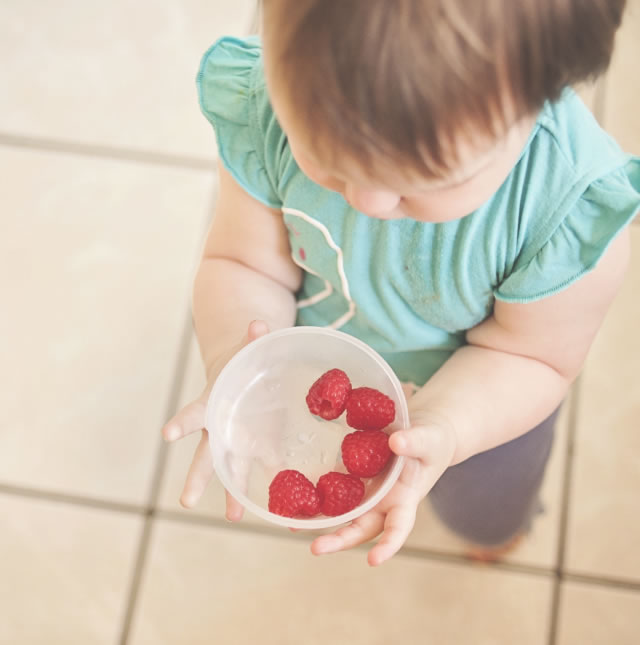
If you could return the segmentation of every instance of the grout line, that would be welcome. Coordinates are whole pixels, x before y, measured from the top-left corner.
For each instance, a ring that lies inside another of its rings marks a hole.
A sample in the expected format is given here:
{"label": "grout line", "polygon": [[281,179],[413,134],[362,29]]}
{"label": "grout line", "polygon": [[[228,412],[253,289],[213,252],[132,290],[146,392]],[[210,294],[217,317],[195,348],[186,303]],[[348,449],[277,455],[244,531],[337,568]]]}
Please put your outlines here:
{"label": "grout line", "polygon": [[562,576],[563,582],[572,582],[601,587],[625,590],[636,592],[640,592],[640,580],[635,581],[630,579],[613,578],[604,576],[599,576],[591,574],[575,573],[564,572]]}
{"label": "grout line", "polygon": [[0,145],[5,146],[23,148],[31,150],[86,156],[104,159],[117,160],[165,166],[210,172],[215,169],[215,159],[209,159],[173,154],[123,148],[114,146],[87,144],[67,140],[17,135],[0,132]]}
{"label": "grout line", "polygon": [[[138,599],[141,582],[152,533],[154,516],[155,516],[168,454],[168,446],[159,435],[155,467],[151,483],[147,506],[145,510],[145,521],[138,548],[132,576],[131,585],[128,596],[126,612],[123,620],[119,641],[120,645],[127,645],[132,621]],[[186,308],[186,314],[173,372],[174,378],[167,402],[164,418],[168,419],[175,414],[178,406],[187,369],[193,330],[191,308],[189,304]],[[211,213],[217,198],[218,185],[217,178],[213,185],[201,238],[204,239],[206,230],[209,226]]]}
{"label": "grout line", "polygon": [[[575,582],[602,587],[623,589],[640,592],[640,580],[637,581],[591,574],[560,572],[538,565],[504,561],[487,564],[475,563],[462,554],[434,549],[405,546],[395,557],[417,560],[445,562],[449,564],[479,570],[493,570],[530,575],[546,578],[553,577],[565,582]],[[187,512],[165,509],[157,509],[154,513],[154,519],[180,524],[219,529],[230,532],[240,531],[241,533],[307,543],[310,535],[302,531],[293,533],[274,526],[239,523],[232,523],[224,519],[191,511]],[[366,553],[372,544],[364,544],[353,548],[352,551]]]}
{"label": "grout line", "polygon": [[561,503],[556,557],[555,578],[551,598],[551,609],[548,639],[548,645],[556,645],[561,599],[561,583],[566,577],[564,571],[567,541],[567,537],[572,475],[573,471],[573,458],[578,419],[578,410],[581,394],[582,376],[579,376],[573,384],[569,405],[570,405],[568,421],[568,436],[566,448],[565,465],[561,491]]}
{"label": "grout line", "polygon": [[[239,531],[243,533],[307,543],[310,536],[302,531],[293,533],[279,528],[262,525],[235,523],[231,523],[226,520],[207,515],[170,510],[162,510],[158,509],[155,514],[155,518],[182,524],[187,524],[209,528],[215,528],[227,531]],[[553,571],[543,567],[515,563],[501,562],[493,563],[487,566],[474,563],[463,555],[432,549],[425,549],[405,546],[395,557],[406,558],[413,560],[439,561],[458,566],[491,568],[497,570],[547,577],[553,575]],[[371,548],[371,544],[365,544],[354,547],[351,551],[365,553]]]}
{"label": "grout line", "polygon": [[[174,370],[175,378],[169,395],[164,417],[166,421],[176,414],[188,363],[193,328],[191,311],[191,307],[187,306],[187,313],[184,323]],[[158,443],[156,463],[151,483],[147,507],[148,511],[156,509],[166,462],[168,454],[168,445],[160,435],[160,427],[158,433]]]}
{"label": "grout line", "polygon": [[[160,519],[180,523],[227,530],[300,541],[305,541],[310,537],[303,532],[295,533],[286,532],[274,527],[238,523],[232,524],[225,520],[198,513],[156,509],[105,500],[38,489],[29,488],[0,483],[0,494],[15,496],[99,510],[145,516],[145,518]],[[624,579],[573,572],[559,573],[541,566],[504,562],[498,562],[484,567],[516,573],[521,573],[546,577],[553,575],[559,576],[562,581],[574,582],[603,587],[624,589],[640,592],[640,580],[636,581]],[[395,557],[432,561],[440,561],[468,567],[477,566],[462,555],[434,549],[405,546]],[[370,545],[362,545],[354,549],[365,553]],[[148,534],[145,539],[150,539]]]}
{"label": "grout line", "polygon": [[137,603],[142,577],[148,551],[148,546],[151,540],[152,522],[152,511],[148,510],[145,517],[136,553],[132,571],[130,585],[126,600],[125,611],[121,627],[119,640],[118,641],[119,645],[127,645],[133,617]]}
{"label": "grout line", "polygon": [[430,561],[440,561],[461,566],[479,571],[488,571],[490,570],[524,574],[548,578],[553,575],[552,571],[545,567],[528,564],[524,564],[515,562],[499,561],[488,564],[476,562],[461,554],[443,551],[435,549],[426,549],[404,546],[397,556],[404,556],[413,559],[418,559]]}
{"label": "grout line", "polygon": [[144,513],[144,507],[133,504],[106,500],[84,496],[26,487],[0,483],[0,494],[3,494],[72,505],[115,512],[140,515]]}
{"label": "grout line", "polygon": [[[156,460],[149,493],[148,502],[144,512],[145,518],[134,562],[130,586],[127,596],[126,609],[121,628],[119,641],[119,645],[127,645],[133,617],[137,604],[138,597],[152,533],[154,515],[167,456],[167,446],[161,436],[158,436],[158,443]],[[167,419],[174,414],[177,406],[186,369],[192,330],[191,311],[188,306],[179,343],[175,364],[173,371],[174,377],[163,418]]]}
{"label": "grout line", "polygon": [[[186,308],[186,317],[184,323],[174,371],[175,378],[169,395],[164,417],[166,421],[177,412],[189,359],[191,343],[194,333],[190,299]],[[147,509],[156,511],[169,448],[168,444],[159,436],[159,444],[156,465],[152,479]],[[205,239],[217,198],[218,190],[218,182],[216,173],[212,187],[201,234],[200,253]],[[197,270],[197,266],[193,269],[193,275]],[[197,262],[201,256],[199,252]]]}

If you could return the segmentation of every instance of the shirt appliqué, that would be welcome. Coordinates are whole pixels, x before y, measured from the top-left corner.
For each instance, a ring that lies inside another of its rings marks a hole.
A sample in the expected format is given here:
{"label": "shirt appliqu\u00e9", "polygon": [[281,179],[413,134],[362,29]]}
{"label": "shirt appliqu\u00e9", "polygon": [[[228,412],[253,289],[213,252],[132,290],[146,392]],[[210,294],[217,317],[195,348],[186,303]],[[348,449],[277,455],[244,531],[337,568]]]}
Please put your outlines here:
{"label": "shirt appliqu\u00e9", "polygon": [[[327,327],[334,329],[339,329],[355,315],[356,306],[351,296],[349,284],[344,267],[344,256],[342,250],[335,242],[326,226],[302,211],[288,207],[283,207],[282,211],[290,216],[297,217],[316,229],[321,233],[329,247],[335,252],[336,264],[336,270],[339,277],[342,294],[347,302],[347,311]],[[333,285],[305,263],[307,252],[304,248],[299,247],[297,257],[295,252],[291,253],[294,262],[305,271],[320,278],[324,283],[324,289],[312,296],[298,301],[297,305],[299,309],[313,305],[329,297],[333,292]],[[292,229],[297,238],[300,234],[297,230]]]}

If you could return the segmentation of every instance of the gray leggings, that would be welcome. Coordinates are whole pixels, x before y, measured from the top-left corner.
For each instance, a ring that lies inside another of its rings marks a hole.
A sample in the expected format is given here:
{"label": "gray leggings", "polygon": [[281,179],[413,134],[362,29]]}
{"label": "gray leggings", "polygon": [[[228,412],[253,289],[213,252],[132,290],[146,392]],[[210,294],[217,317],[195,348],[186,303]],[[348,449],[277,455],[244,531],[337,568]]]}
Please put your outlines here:
{"label": "gray leggings", "polygon": [[477,544],[490,546],[503,544],[519,533],[528,530],[532,519],[541,509],[538,495],[553,442],[555,423],[558,413],[557,409],[550,417],[524,435],[488,451],[475,455],[445,471],[428,496],[434,510],[445,525],[460,536]]}

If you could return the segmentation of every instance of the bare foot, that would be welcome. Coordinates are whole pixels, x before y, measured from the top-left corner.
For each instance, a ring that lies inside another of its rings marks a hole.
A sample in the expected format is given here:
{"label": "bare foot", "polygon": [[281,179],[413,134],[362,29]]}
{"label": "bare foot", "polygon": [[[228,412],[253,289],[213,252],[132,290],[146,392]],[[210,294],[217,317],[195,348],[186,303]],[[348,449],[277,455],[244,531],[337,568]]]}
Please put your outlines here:
{"label": "bare foot", "polygon": [[466,552],[466,557],[476,562],[485,563],[490,563],[499,561],[512,552],[518,547],[524,538],[524,534],[520,533],[509,541],[501,545],[495,546],[472,545]]}

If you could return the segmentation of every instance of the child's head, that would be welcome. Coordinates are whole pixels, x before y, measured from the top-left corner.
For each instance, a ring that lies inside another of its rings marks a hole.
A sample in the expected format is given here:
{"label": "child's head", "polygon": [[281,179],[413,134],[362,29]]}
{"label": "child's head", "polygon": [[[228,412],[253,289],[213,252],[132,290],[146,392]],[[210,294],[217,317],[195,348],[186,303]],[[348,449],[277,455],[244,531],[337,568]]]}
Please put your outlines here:
{"label": "child's head", "polygon": [[[626,0],[264,0],[265,67],[272,101],[300,167],[316,181],[344,194],[356,208],[380,217],[399,212],[421,219],[437,220],[458,218],[472,211],[495,192],[519,157],[537,112],[546,100],[557,99],[564,87],[593,77],[607,67]],[[418,212],[432,211],[420,218]]]}

